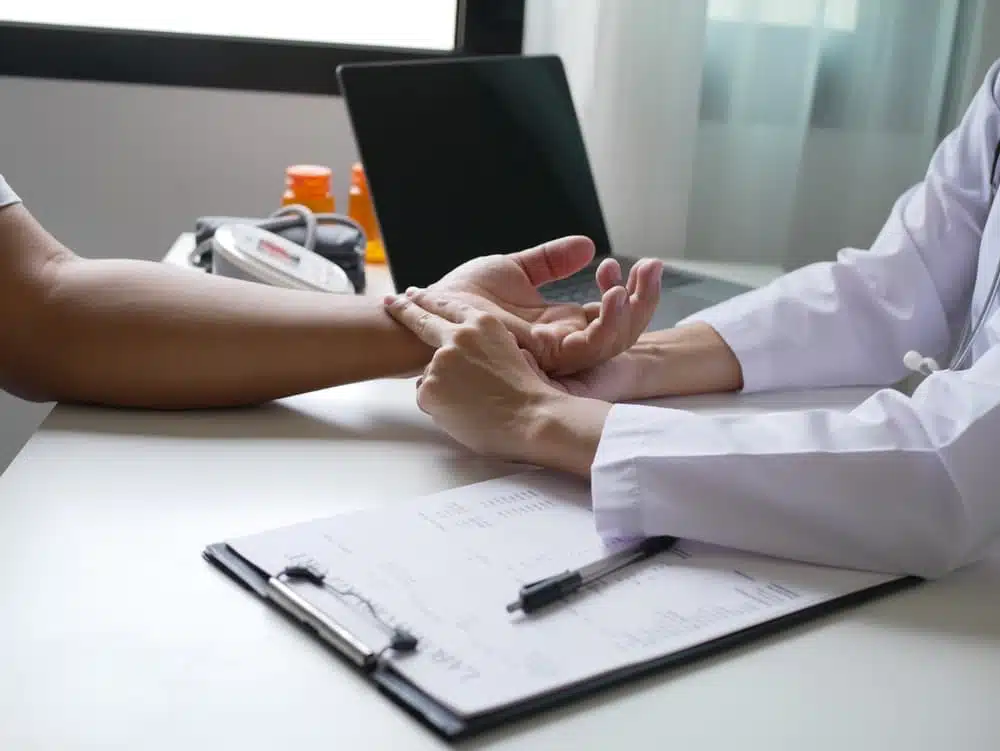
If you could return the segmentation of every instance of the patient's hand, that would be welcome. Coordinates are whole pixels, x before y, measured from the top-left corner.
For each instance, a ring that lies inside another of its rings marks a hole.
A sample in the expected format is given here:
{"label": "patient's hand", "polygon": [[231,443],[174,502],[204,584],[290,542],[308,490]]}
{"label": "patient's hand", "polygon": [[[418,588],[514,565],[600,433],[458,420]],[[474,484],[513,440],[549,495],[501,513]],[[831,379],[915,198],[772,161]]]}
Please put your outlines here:
{"label": "patient's hand", "polygon": [[648,325],[659,300],[662,263],[654,259],[645,259],[636,264],[624,285],[617,261],[607,259],[598,269],[598,285],[603,292],[602,301],[586,304],[551,304],[544,299],[538,289],[543,284],[572,275],[586,266],[593,258],[594,248],[590,240],[582,237],[566,237],[517,253],[481,257],[462,265],[425,290],[408,290],[407,295],[428,311],[442,311],[449,301],[461,302],[496,316],[514,335],[519,345],[532,354],[540,367],[549,374],[556,376],[571,374],[594,367],[628,349]]}

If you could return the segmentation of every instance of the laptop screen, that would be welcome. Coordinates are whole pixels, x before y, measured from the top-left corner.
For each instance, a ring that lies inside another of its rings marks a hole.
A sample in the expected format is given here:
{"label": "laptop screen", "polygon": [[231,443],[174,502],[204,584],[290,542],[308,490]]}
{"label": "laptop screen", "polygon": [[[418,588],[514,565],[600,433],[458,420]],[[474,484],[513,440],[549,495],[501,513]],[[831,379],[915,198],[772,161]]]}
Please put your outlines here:
{"label": "laptop screen", "polygon": [[563,235],[582,234],[594,240],[599,254],[610,253],[609,242],[584,143],[561,62],[555,56],[516,56],[395,63],[345,65],[338,71],[360,154],[366,172],[396,289],[429,285],[465,261],[486,254],[523,249]]}

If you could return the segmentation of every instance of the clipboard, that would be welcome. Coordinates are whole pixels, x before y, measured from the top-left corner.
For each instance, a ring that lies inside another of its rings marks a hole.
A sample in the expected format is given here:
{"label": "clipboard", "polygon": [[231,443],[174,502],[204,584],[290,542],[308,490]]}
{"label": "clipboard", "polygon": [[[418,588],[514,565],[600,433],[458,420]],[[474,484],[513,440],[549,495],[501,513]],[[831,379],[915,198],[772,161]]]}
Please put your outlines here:
{"label": "clipboard", "polygon": [[[496,709],[472,713],[457,711],[400,670],[396,658],[386,654],[385,643],[371,638],[372,631],[363,636],[342,620],[333,618],[290,586],[283,586],[274,576],[240,554],[232,542],[219,542],[205,547],[202,557],[330,648],[331,652],[364,677],[379,691],[424,726],[446,741],[454,742],[600,694],[645,677],[682,667],[733,648],[748,645],[801,625],[897,592],[924,581],[915,577],[883,577],[876,583],[858,587],[838,596],[694,643],[682,649],[672,649],[632,664],[586,676],[543,692],[512,701]],[[500,492],[537,483],[537,473],[531,472],[525,475],[477,484],[477,490],[489,490],[495,485]],[[464,488],[446,492],[451,497],[460,497]],[[498,593],[498,600],[510,596],[510,591]]]}

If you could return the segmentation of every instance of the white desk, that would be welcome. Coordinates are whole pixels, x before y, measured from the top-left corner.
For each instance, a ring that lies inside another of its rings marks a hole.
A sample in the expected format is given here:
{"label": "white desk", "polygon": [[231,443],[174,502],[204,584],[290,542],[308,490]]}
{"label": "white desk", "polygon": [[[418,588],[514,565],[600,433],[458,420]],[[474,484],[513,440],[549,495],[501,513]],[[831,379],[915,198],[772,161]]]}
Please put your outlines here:
{"label": "white desk", "polygon": [[[320,647],[199,557],[205,543],[370,504],[408,504],[413,496],[503,474],[512,468],[478,458],[450,443],[414,405],[411,380],[365,383],[296,397],[259,409],[164,414],[57,406],[0,480],[0,746],[11,751],[128,751],[390,749],[397,751],[442,748],[442,744]],[[788,634],[484,736],[465,747],[515,749],[836,749],[996,749],[1000,733],[1000,565],[987,564]],[[787,408],[806,396],[764,395],[753,398],[709,397],[673,402],[704,410]],[[825,395],[829,401],[851,406],[863,395],[846,390]]]}

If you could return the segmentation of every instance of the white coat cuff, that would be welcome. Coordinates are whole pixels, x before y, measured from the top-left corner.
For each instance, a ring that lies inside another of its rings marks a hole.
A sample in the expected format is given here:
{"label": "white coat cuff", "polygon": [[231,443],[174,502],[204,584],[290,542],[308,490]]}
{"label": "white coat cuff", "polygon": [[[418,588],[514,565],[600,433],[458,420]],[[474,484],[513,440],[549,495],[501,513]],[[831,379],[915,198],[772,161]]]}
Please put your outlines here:
{"label": "white coat cuff", "polygon": [[596,527],[599,534],[606,541],[626,540],[643,535],[642,496],[636,457],[643,455],[644,436],[648,431],[649,419],[642,407],[620,404],[612,407],[607,417],[591,471],[591,492]]}

